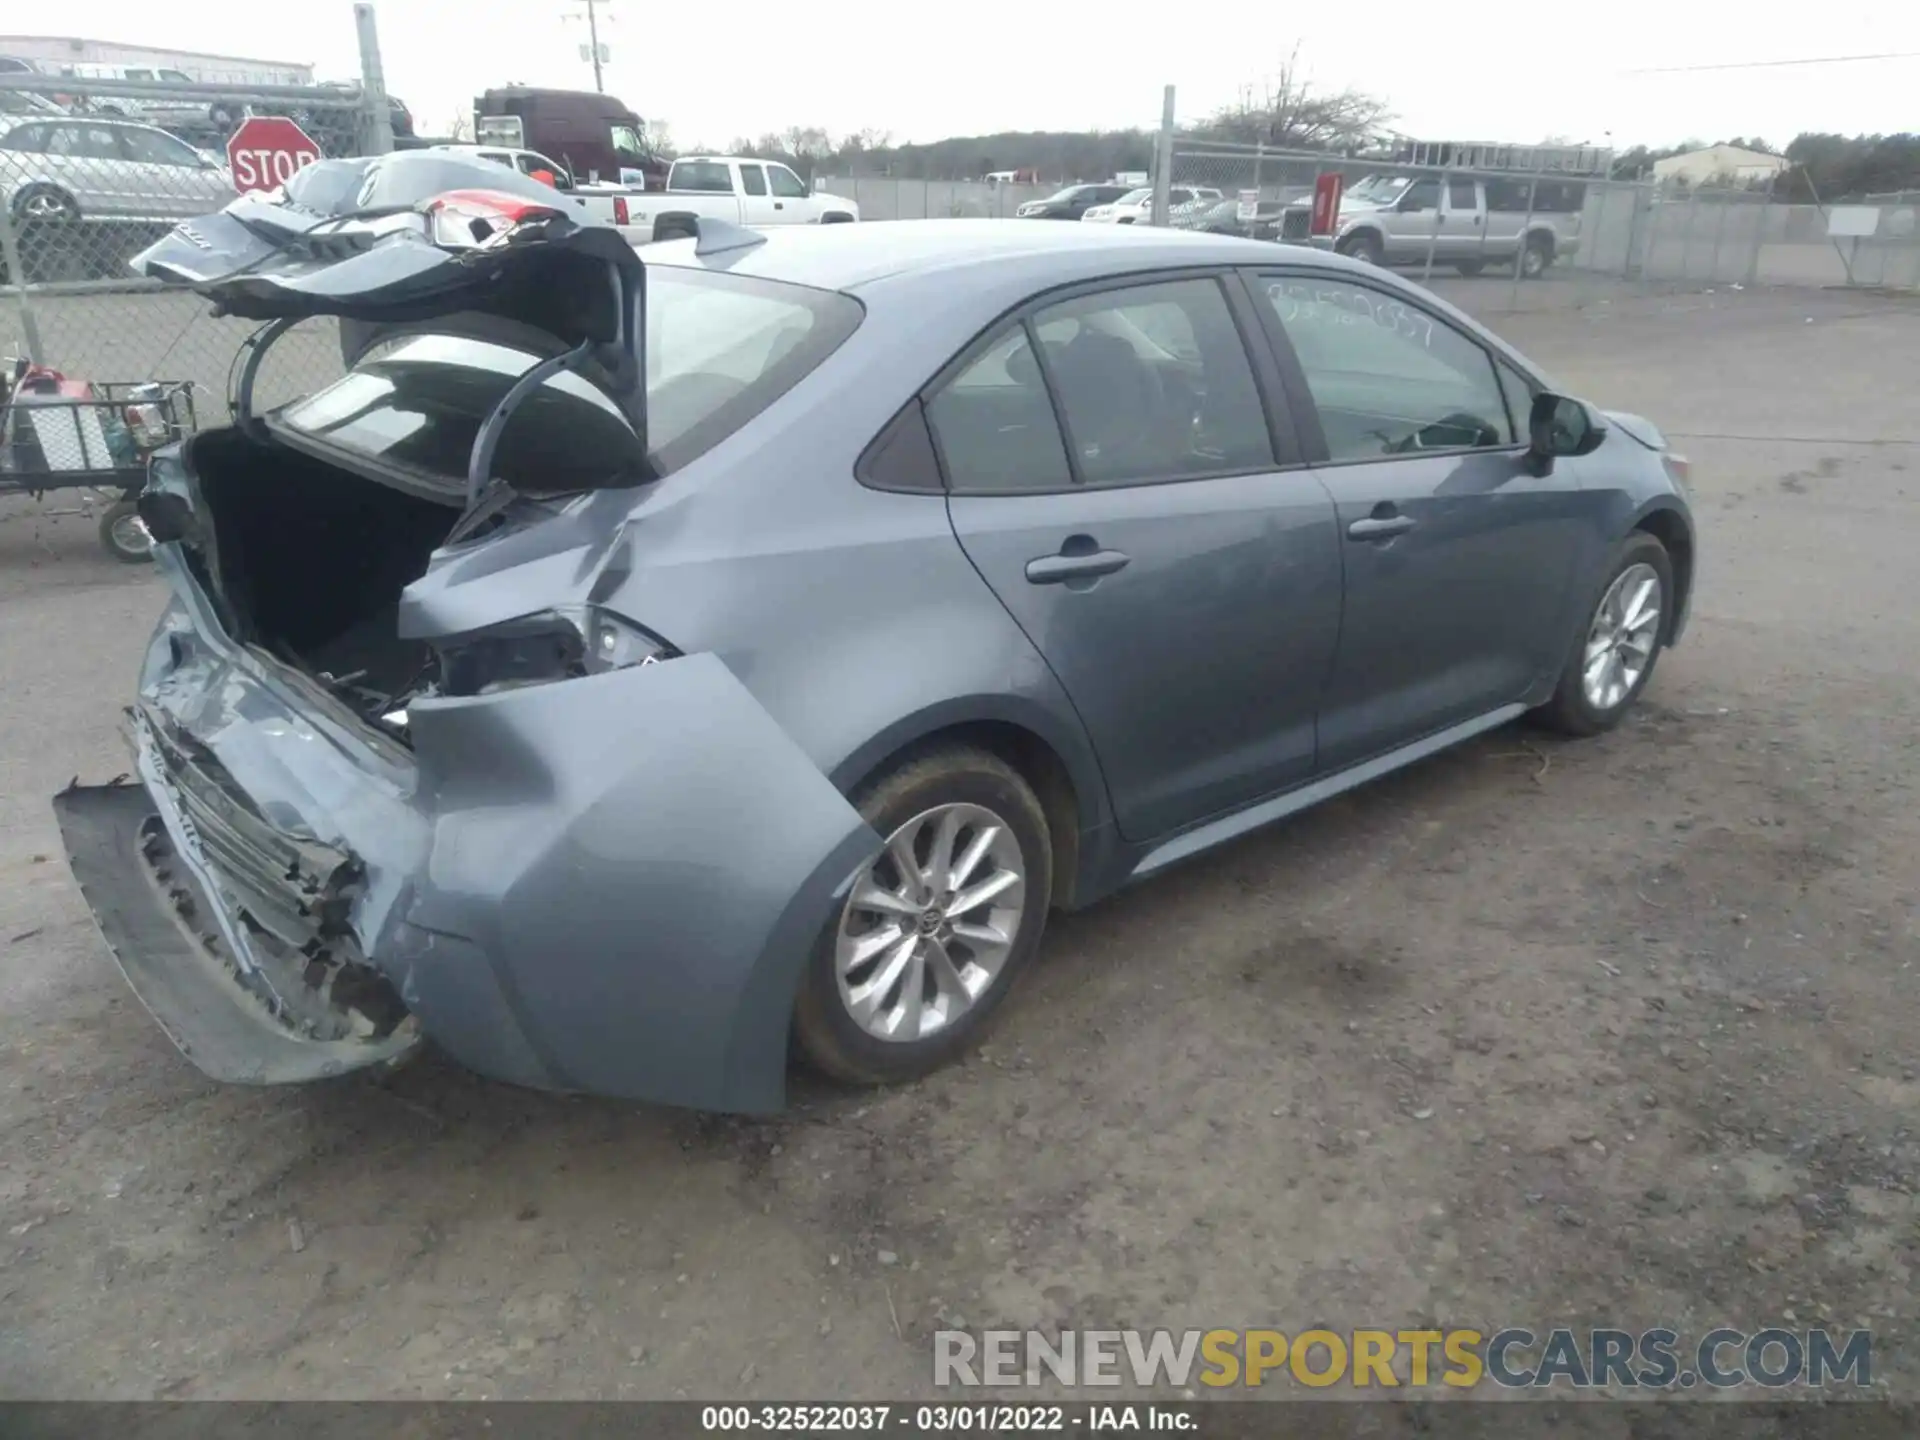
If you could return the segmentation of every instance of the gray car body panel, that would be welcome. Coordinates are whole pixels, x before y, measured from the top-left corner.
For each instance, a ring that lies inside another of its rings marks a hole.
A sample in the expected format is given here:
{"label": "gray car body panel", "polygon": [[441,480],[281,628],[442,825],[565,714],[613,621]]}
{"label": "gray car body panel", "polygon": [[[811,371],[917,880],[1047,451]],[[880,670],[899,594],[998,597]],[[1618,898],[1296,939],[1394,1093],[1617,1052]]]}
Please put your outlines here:
{"label": "gray car body panel", "polygon": [[[274,822],[358,857],[366,870],[351,924],[370,961],[398,986],[427,1034],[472,1068],[516,1083],[627,1095],[714,1109],[768,1110],[782,1103],[790,1007],[803,963],[851,878],[880,845],[850,799],[902,754],[939,737],[1017,734],[1055,754],[1074,791],[1077,870],[1058,895],[1076,904],[1496,723],[1551,688],[1547,651],[1525,691],[1424,730],[1332,769],[1293,748],[1257,794],[1219,790],[1170,831],[1121,835],[1096,738],[1048,649],[1059,635],[1018,617],[956,536],[962,497],[870,489],[853,472],[869,441],[971,342],[1052,290],[1175,269],[1252,274],[1276,266],[1274,248],[1255,241],[1127,227],[928,222],[781,232],[761,244],[700,258],[689,240],[648,247],[645,266],[705,267],[845,291],[866,308],[858,331],[759,416],[680,470],[639,488],[518,504],[504,530],[443,549],[401,598],[402,633],[437,641],[564,604],[596,603],[663,637],[682,654],[666,663],[469,699],[418,702],[410,718],[413,752],[376,742],[296,674],[233,643],[172,542],[156,548],[176,597],[148,654],[142,699],[210,751]],[[1175,686],[1150,684],[1155,654],[1210,655],[1224,669],[1241,664],[1235,636],[1205,604],[1135,603],[1093,615],[1119,588],[1106,583],[1065,597],[1087,605],[1090,641],[1112,666],[1143,668],[1128,695],[1170,774],[1181,770],[1184,717],[1245,696],[1195,670]],[[1569,595],[1589,584],[1631,526],[1663,508],[1692,524],[1655,451],[1622,435],[1562,469],[1561,484],[1584,495],[1568,546]],[[1304,452],[1263,478],[1296,512],[1269,535],[1313,566],[1328,634],[1302,695],[1323,684],[1344,638],[1327,591],[1352,564],[1325,468]],[[1296,261],[1396,289],[1544,382],[1524,360],[1426,292],[1333,256]],[[1239,563],[1251,540],[1241,527],[1200,527],[1177,569],[1191,578]],[[1085,493],[1085,502],[1201,514],[1205,481]],[[1525,535],[1466,508],[1456,521],[1491,556]],[[193,482],[184,465],[160,464],[152,483],[192,507]],[[1061,538],[1078,528],[1071,495],[1052,501]],[[1287,424],[1285,382],[1272,398]]]}

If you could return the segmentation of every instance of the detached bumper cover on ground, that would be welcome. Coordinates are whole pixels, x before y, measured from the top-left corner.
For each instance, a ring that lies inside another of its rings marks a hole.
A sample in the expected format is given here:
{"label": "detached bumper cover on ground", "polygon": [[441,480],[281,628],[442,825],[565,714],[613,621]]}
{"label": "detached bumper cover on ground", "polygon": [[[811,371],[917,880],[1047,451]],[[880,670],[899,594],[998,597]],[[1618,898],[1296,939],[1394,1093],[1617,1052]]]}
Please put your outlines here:
{"label": "detached bumper cover on ground", "polygon": [[[880,847],[871,830],[717,659],[709,655],[476,698],[422,702],[411,711],[412,757],[334,723],[289,674],[232,646],[179,602],[163,618],[148,657],[133,729],[142,785],[69,789],[55,801],[73,870],[131,986],[183,1051],[215,1078],[264,1084],[317,1078],[399,1057],[424,1033],[473,1070],[516,1083],[745,1112],[783,1103],[787,1029],[800,968],[847,878]],[[409,1012],[383,1014],[377,997],[343,1010],[377,973]]]}

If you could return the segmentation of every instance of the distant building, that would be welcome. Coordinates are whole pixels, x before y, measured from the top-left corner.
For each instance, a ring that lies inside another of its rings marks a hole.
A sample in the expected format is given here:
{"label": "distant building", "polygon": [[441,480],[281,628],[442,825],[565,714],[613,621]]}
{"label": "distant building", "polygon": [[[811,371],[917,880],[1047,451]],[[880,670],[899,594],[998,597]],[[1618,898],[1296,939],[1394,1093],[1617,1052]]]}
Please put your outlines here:
{"label": "distant building", "polygon": [[1714,183],[1744,184],[1776,176],[1790,167],[1791,162],[1784,157],[1729,145],[1721,144],[1665,158],[1654,163],[1653,172],[1656,181],[1662,183],[1682,183],[1692,186]]}
{"label": "distant building", "polygon": [[177,71],[197,82],[219,84],[312,85],[315,71],[311,64],[257,59],[64,36],[0,36],[0,54],[28,60],[48,75],[72,74],[75,66],[107,65],[140,69]]}

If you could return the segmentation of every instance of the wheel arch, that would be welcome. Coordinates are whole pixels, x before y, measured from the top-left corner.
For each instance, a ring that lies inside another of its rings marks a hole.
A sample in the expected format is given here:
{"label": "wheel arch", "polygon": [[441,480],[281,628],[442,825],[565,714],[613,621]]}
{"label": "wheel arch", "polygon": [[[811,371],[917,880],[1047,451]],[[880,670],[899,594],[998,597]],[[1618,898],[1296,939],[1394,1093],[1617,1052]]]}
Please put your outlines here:
{"label": "wheel arch", "polygon": [[1663,643],[1670,646],[1676,643],[1689,613],[1695,575],[1695,550],[1693,526],[1677,506],[1656,505],[1636,516],[1631,532],[1647,533],[1658,540],[1667,552],[1673,571],[1676,593]]}
{"label": "wheel arch", "polygon": [[693,211],[668,211],[654,217],[650,236],[654,240],[697,237],[699,218]]}
{"label": "wheel arch", "polygon": [[845,211],[834,210],[826,212],[821,216],[820,224],[837,224],[854,223],[855,216]]}
{"label": "wheel arch", "polygon": [[1078,737],[1038,710],[994,695],[936,706],[898,722],[845,759],[828,777],[843,793],[849,796],[918,755],[947,746],[974,746],[996,756],[1015,769],[1033,789],[1045,815],[1054,852],[1052,905],[1071,909],[1081,888],[1082,834],[1105,824],[1105,789],[1093,757]]}

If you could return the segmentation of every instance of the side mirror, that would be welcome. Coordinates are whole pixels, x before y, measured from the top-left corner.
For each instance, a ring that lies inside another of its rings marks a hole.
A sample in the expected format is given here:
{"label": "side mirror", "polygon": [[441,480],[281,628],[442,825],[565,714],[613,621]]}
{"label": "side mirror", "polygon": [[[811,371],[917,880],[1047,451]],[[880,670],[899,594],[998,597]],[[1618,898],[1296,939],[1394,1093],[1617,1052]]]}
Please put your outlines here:
{"label": "side mirror", "polygon": [[1529,451],[1539,474],[1549,473],[1555,458],[1584,456],[1595,450],[1604,440],[1608,427],[1605,418],[1593,407],[1581,400],[1543,391],[1534,397],[1529,419]]}

